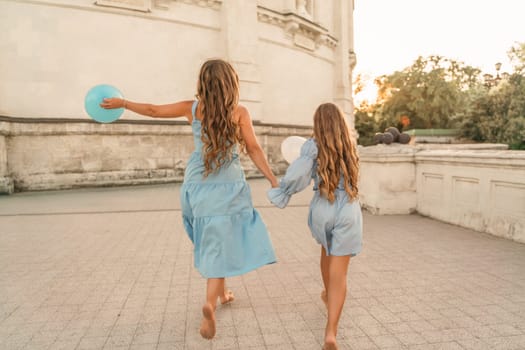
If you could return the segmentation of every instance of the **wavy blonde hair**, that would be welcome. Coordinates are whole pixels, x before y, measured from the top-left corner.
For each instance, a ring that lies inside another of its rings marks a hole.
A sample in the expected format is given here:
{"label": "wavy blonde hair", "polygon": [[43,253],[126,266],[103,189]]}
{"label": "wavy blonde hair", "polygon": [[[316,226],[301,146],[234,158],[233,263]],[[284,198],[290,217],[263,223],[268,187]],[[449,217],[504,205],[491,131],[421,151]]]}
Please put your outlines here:
{"label": "wavy blonde hair", "polygon": [[321,194],[325,196],[330,202],[334,202],[335,198],[335,191],[338,185],[342,172],[345,190],[348,194],[351,200],[355,199],[358,195],[358,174],[359,170],[358,159],[356,148],[350,137],[348,126],[341,110],[333,103],[320,104],[314,115],[314,135],[318,148],[318,163],[317,172],[320,178],[319,189]]}
{"label": "wavy blonde hair", "polygon": [[201,139],[203,143],[204,161],[205,170],[204,177],[216,171],[226,162],[231,160],[233,148],[236,144],[240,144],[242,151],[246,147],[242,138],[238,124],[233,121],[233,113],[239,102],[239,81],[238,76],[233,68],[228,62],[218,59],[213,59],[205,62],[202,66],[199,75],[197,87],[197,96],[202,117],[201,123],[202,127],[201,132]]}

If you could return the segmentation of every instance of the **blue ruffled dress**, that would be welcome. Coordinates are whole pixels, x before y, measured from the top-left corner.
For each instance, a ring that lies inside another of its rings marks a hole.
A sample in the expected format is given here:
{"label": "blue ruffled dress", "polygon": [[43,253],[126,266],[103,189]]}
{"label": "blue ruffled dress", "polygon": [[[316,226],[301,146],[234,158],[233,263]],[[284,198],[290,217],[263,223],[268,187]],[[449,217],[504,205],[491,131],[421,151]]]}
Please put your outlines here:
{"label": "blue ruffled dress", "polygon": [[194,246],[194,265],[204,278],[214,278],[229,277],[243,274],[265,265],[276,262],[274,251],[267,229],[258,212],[253,208],[250,189],[246,181],[237,150],[233,155],[231,160],[223,165],[218,171],[203,177],[204,169],[201,135],[201,123],[195,116],[197,101],[192,105],[192,128],[195,150],[190,157],[185,172],[184,181],[181,187],[181,199],[183,222],[186,231]]}
{"label": "blue ruffled dress", "polygon": [[318,149],[314,139],[309,139],[302,146],[299,158],[294,161],[288,168],[285,175],[280,181],[280,187],[268,190],[267,194],[270,201],[279,208],[284,208],[288,203],[292,195],[303,190],[314,180],[314,194],[309,207],[308,225],[315,240],[325,248],[327,255],[342,256],[348,255],[353,256],[357,255],[362,249],[362,214],[360,205],[358,200],[349,201],[349,197],[344,188],[344,181],[342,176],[335,192],[335,200],[332,204],[324,197],[320,195],[319,186],[319,179],[317,173],[317,161]]}

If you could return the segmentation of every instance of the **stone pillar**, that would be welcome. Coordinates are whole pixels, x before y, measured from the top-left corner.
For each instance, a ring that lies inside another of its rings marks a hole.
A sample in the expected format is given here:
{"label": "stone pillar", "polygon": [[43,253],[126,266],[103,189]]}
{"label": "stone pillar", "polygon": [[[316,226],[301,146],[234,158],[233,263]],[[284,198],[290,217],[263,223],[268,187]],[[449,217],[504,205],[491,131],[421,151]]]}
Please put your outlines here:
{"label": "stone pillar", "polygon": [[334,68],[335,92],[334,101],[343,111],[352,129],[354,129],[353,104],[352,96],[351,73],[351,62],[350,53],[353,52],[353,0],[343,0],[341,1],[334,1],[334,34],[338,41],[338,44],[335,51],[335,63]]}
{"label": "stone pillar", "polygon": [[360,204],[372,214],[383,215],[404,215],[416,212],[418,201],[416,175],[416,167],[415,156],[417,149],[412,146],[393,147],[382,145],[367,147],[358,147],[359,160],[360,164],[359,191]]}
{"label": "stone pillar", "polygon": [[258,53],[258,33],[257,0],[229,0],[222,2],[223,34],[224,45],[228,61],[232,63],[239,76],[240,82],[240,102],[248,108],[253,120],[260,120],[262,117],[262,104],[261,81],[260,69],[257,61]]}
{"label": "stone pillar", "polygon": [[350,94],[351,119],[350,121],[353,129],[355,123],[354,122],[354,112],[353,89],[352,85],[353,79],[353,71],[357,63],[354,45],[354,10],[355,0],[350,0],[349,9],[349,13],[348,17],[349,21],[348,29],[349,45],[349,72]]}
{"label": "stone pillar", "polygon": [[[313,4],[313,18],[315,22],[320,23],[320,14],[321,0],[315,0]],[[323,25],[322,22],[321,25]]]}
{"label": "stone pillar", "polygon": [[283,12],[286,13],[295,13],[296,11],[296,0],[284,0],[284,5]]}
{"label": "stone pillar", "polygon": [[305,0],[297,0],[296,5],[297,14],[302,17],[310,19],[314,19],[312,17],[311,9],[309,7],[310,4]]}
{"label": "stone pillar", "polygon": [[13,183],[12,179],[8,175],[8,166],[7,159],[8,155],[7,150],[6,133],[7,135],[7,123],[0,122],[0,194],[8,194],[13,193],[14,189]]}

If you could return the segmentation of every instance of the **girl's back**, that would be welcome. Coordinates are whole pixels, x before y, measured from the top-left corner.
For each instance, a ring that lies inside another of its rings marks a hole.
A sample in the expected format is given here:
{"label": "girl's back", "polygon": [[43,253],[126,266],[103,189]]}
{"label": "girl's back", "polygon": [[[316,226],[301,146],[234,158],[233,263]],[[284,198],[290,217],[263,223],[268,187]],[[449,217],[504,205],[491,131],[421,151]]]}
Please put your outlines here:
{"label": "girl's back", "polygon": [[204,145],[202,141],[202,124],[201,120],[197,118],[196,112],[198,104],[198,101],[194,101],[192,108],[192,126],[193,140],[195,148],[190,158],[186,167],[184,179],[184,183],[220,183],[245,180],[245,175],[240,163],[237,144],[231,149],[231,159],[226,161],[215,171],[205,176],[206,171],[203,159],[203,149]]}

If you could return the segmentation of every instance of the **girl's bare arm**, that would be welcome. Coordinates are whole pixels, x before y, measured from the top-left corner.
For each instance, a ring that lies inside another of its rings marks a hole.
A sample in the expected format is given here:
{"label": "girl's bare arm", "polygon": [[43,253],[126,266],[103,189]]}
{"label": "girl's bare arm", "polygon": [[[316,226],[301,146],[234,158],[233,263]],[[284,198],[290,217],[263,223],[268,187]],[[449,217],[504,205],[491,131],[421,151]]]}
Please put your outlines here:
{"label": "girl's bare arm", "polygon": [[242,136],[246,145],[246,149],[249,156],[256,166],[271,184],[272,187],[279,187],[278,181],[271,169],[263,150],[262,149],[257,140],[250,116],[248,111],[244,106],[239,106],[239,124]]}
{"label": "girl's bare arm", "polygon": [[192,121],[191,107],[194,101],[183,101],[171,104],[158,105],[134,102],[118,98],[107,98],[99,105],[103,108],[109,109],[120,108],[125,108],[139,114],[155,118],[169,118],[186,117],[191,124]]}

